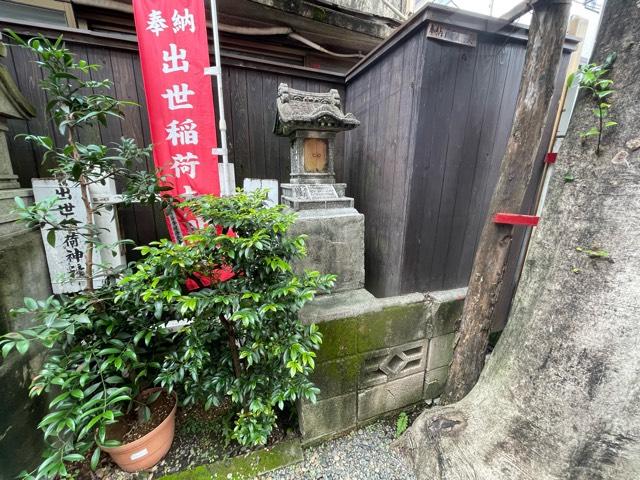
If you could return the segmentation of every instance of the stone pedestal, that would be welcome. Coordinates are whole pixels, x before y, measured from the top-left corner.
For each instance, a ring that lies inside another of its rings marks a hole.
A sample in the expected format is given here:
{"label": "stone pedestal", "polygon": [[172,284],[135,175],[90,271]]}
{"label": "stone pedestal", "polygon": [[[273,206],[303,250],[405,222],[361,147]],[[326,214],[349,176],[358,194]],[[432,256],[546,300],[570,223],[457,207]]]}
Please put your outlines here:
{"label": "stone pedestal", "polygon": [[364,216],[353,208],[339,208],[337,209],[322,209],[302,210],[298,212],[298,219],[289,232],[294,235],[306,234],[307,257],[296,262],[295,267],[299,272],[304,269],[317,270],[323,273],[337,274],[337,280],[334,292],[359,289],[364,287]]}

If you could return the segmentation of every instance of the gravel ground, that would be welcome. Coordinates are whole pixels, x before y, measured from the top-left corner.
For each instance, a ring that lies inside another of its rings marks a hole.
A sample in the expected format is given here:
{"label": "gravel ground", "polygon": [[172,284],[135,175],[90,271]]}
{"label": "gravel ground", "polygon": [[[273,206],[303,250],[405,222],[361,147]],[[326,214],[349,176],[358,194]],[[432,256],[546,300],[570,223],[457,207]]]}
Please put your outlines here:
{"label": "gravel ground", "polygon": [[416,478],[405,461],[395,452],[390,449],[390,443],[395,439],[395,428],[389,420],[383,420],[369,426],[356,430],[345,436],[305,450],[305,461],[301,463],[261,476],[261,480],[412,480]]}

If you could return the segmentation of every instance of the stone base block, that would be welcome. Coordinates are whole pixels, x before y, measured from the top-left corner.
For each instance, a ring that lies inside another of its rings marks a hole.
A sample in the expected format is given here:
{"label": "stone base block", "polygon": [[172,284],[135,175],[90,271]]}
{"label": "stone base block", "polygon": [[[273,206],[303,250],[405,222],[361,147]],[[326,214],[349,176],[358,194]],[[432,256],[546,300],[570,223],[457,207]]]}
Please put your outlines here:
{"label": "stone base block", "polygon": [[448,366],[444,366],[428,371],[425,376],[424,399],[433,399],[440,396],[445,386],[448,374],[449,368]]}
{"label": "stone base block", "polygon": [[298,408],[300,425],[300,429],[305,443],[312,442],[350,429],[356,427],[356,403],[357,401],[356,392],[319,401],[314,404],[306,402],[298,402]]}
{"label": "stone base block", "polygon": [[306,245],[308,256],[295,262],[294,267],[299,272],[305,269],[338,275],[334,292],[359,289],[364,286],[364,216],[352,208],[338,208],[327,210],[307,210],[298,212],[298,219],[289,231],[293,235],[307,234]]}
{"label": "stone base block", "polygon": [[427,301],[431,310],[427,327],[427,335],[430,337],[435,337],[447,334],[458,330],[458,323],[461,317],[467,290],[467,287],[443,291],[429,292],[427,295]]}
{"label": "stone base block", "polygon": [[452,359],[453,353],[453,345],[455,338],[455,333],[452,333],[436,337],[430,339],[427,366],[427,370],[431,370],[440,367],[447,366],[448,367]]}
{"label": "stone base block", "polygon": [[404,378],[388,382],[362,391],[358,393],[358,421],[363,421],[407,406],[419,402],[423,396],[424,373],[418,373]]}

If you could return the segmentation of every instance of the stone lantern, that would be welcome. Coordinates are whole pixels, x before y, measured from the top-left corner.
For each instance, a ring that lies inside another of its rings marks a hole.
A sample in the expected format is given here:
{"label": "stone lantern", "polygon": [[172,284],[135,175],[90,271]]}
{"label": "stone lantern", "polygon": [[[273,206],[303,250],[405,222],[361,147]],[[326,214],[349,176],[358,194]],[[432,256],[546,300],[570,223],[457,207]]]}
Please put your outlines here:
{"label": "stone lantern", "polygon": [[353,207],[353,199],[345,196],[346,183],[335,183],[334,162],[336,154],[336,134],[357,127],[360,123],[351,113],[343,114],[339,93],[334,88],[327,93],[305,92],[289,88],[287,84],[280,84],[278,88],[277,103],[277,113],[274,134],[290,137],[290,151],[291,171],[289,184],[282,184],[282,203],[296,210]]}
{"label": "stone lantern", "polygon": [[291,89],[285,84],[279,84],[277,99],[277,115],[274,131],[277,135],[290,137],[291,168],[290,183],[281,185],[282,193],[281,202],[297,212],[297,221],[291,229],[292,234],[305,234],[308,256],[295,263],[297,271],[308,269],[338,275],[334,292],[362,289],[364,285],[364,216],[354,208],[354,199],[345,196],[346,183],[335,183],[334,164],[336,153],[336,135],[340,132],[356,128],[360,122],[351,114],[342,112],[340,97],[337,91],[333,89],[326,93],[307,92]]}

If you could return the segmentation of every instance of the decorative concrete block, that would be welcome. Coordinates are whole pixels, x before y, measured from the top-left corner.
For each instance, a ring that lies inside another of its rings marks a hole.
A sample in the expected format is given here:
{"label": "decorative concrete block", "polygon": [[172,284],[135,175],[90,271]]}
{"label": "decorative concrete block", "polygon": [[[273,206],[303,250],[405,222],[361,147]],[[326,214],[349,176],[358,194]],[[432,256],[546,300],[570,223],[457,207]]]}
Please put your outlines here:
{"label": "decorative concrete block", "polygon": [[351,318],[347,318],[319,323],[318,327],[323,336],[323,342],[317,355],[316,362],[321,362],[333,360],[355,354],[357,349],[357,327],[358,323],[357,319]]}
{"label": "decorative concrete block", "polygon": [[419,373],[396,380],[392,381],[363,390],[358,393],[358,421],[363,421],[404,407],[418,402],[422,399],[423,393],[424,373]]}
{"label": "decorative concrete block", "polygon": [[444,366],[448,366],[452,360],[453,352],[453,344],[456,333],[451,333],[449,334],[436,337],[430,339],[427,366],[428,371]]}
{"label": "decorative concrete block", "polygon": [[463,288],[449,290],[432,292],[426,295],[429,303],[429,313],[427,323],[427,337],[434,337],[444,335],[456,331],[461,317],[467,289]]}
{"label": "decorative concrete block", "polygon": [[291,235],[307,234],[306,244],[307,256],[294,262],[295,271],[300,272],[305,269],[319,271],[324,274],[337,274],[337,280],[333,292],[360,289],[364,286],[364,216],[352,208],[335,208],[331,209],[306,210],[298,212],[298,218],[290,230]]}
{"label": "decorative concrete block", "polygon": [[356,407],[357,397],[355,392],[344,395],[321,400],[314,404],[303,402],[298,403],[300,427],[303,438],[303,443],[308,443],[336,433],[348,430],[356,426]]}
{"label": "decorative concrete block", "polygon": [[424,302],[391,306],[388,306],[379,311],[366,314],[361,316],[358,323],[358,352],[366,352],[403,344],[425,338],[426,332],[425,307]]}
{"label": "decorative concrete block", "polygon": [[445,386],[448,374],[449,366],[443,366],[429,371],[426,373],[424,387],[424,399],[432,399],[440,396]]}
{"label": "decorative concrete block", "polygon": [[426,366],[426,357],[428,342],[427,340],[419,340],[419,341],[394,347],[366,353],[363,357],[361,374],[358,382],[360,387],[365,387],[383,383],[417,373],[424,371]]}
{"label": "decorative concrete block", "polygon": [[316,367],[310,378],[313,383],[321,390],[318,399],[323,399],[337,396],[352,392],[355,392],[361,368],[361,356],[355,355],[336,360],[320,363],[316,363]]}

